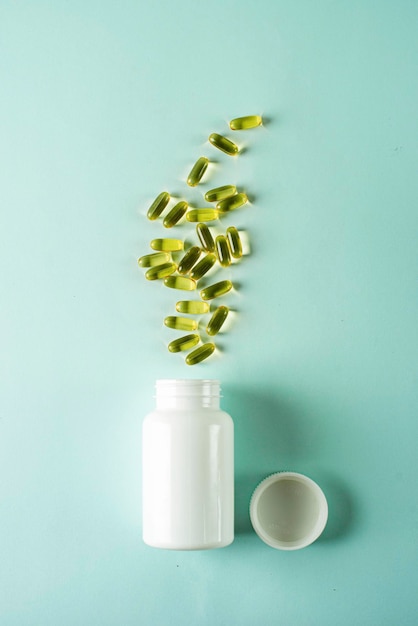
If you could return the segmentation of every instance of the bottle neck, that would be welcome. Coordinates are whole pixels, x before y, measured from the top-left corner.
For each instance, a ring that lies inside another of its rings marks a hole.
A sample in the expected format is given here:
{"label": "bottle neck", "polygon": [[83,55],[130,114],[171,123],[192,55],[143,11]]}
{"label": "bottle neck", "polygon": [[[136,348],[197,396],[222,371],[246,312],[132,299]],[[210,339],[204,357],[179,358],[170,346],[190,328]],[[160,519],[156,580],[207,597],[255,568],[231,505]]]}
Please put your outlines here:
{"label": "bottle neck", "polygon": [[175,379],[161,379],[156,381],[156,405],[157,409],[189,409],[204,408],[219,409],[220,405],[220,385],[218,380],[197,380]]}

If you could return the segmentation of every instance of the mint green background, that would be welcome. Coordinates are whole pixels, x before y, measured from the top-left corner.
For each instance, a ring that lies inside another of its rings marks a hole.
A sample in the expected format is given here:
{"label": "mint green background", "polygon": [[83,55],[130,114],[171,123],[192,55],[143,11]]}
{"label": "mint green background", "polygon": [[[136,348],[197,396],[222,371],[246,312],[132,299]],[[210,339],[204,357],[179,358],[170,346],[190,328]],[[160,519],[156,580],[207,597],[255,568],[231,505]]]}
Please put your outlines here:
{"label": "mint green background", "polygon": [[[417,1],[180,1],[149,3],[138,1],[3,1],[0,6],[1,389],[0,420],[0,623],[4,626],[164,625],[321,626],[416,624],[418,619],[417,386],[417,112]],[[236,540],[231,547],[219,551],[188,553],[160,551],[144,546],[141,539],[140,461],[140,420],[151,408],[156,377],[219,377],[224,389],[224,405],[236,423]],[[223,353],[193,369],[184,365],[182,356],[168,354],[165,344],[175,336],[161,321],[172,312],[177,293],[145,280],[135,261],[164,230],[143,217],[151,200],[164,188],[196,199],[183,182],[189,166],[203,153],[219,161],[210,184],[238,183],[250,192],[253,203],[225,220],[247,230],[253,252],[228,273],[240,286],[228,301],[237,311],[231,331],[219,338]],[[260,478],[281,468],[304,472],[321,484],[328,498],[331,518],[322,539],[303,551],[286,553],[267,548],[251,530],[247,512],[250,495]],[[223,132],[230,117],[261,112],[269,123],[240,137],[248,149],[234,161],[206,143],[209,132]]]}

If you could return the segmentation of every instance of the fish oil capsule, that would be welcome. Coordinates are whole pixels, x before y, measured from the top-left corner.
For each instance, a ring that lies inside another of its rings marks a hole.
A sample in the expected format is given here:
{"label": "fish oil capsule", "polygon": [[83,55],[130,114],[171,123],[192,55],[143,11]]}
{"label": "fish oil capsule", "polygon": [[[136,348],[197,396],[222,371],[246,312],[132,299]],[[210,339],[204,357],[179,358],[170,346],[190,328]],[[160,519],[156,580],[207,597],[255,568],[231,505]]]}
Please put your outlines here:
{"label": "fish oil capsule", "polygon": [[163,238],[161,239],[155,239],[151,241],[150,245],[152,249],[159,251],[179,251],[183,249],[183,241],[176,239]]}
{"label": "fish oil capsule", "polygon": [[[200,291],[200,295],[203,300],[210,300],[223,295],[227,293],[232,289],[233,285],[231,281],[227,280],[223,280],[207,287]],[[171,277],[168,278],[164,280],[169,280]]]}
{"label": "fish oil capsule", "polygon": [[219,262],[222,267],[228,267],[231,263],[231,256],[229,248],[228,243],[224,235],[218,235],[215,240],[216,252]]}
{"label": "fish oil capsule", "polygon": [[199,363],[210,356],[214,352],[215,348],[215,343],[207,343],[194,350],[187,356],[185,360],[187,365],[193,365]]}
{"label": "fish oil capsule", "polygon": [[166,263],[170,261],[170,255],[165,252],[158,252],[150,254],[142,256],[138,260],[138,265],[141,267],[152,267]]}
{"label": "fish oil capsule", "polygon": [[233,226],[227,228],[226,234],[229,247],[231,254],[233,258],[237,259],[241,258],[243,254],[242,243],[237,229]]}
{"label": "fish oil capsule", "polygon": [[212,253],[208,253],[205,257],[198,262],[192,269],[190,273],[190,277],[195,280],[198,280],[204,276],[211,268],[215,264],[216,260],[216,256]]}
{"label": "fish oil capsule", "polygon": [[190,291],[196,289],[196,283],[193,279],[183,276],[169,276],[164,279],[164,283],[167,287],[175,289],[186,290]]}
{"label": "fish oil capsule", "polygon": [[216,133],[212,133],[209,137],[209,142],[215,147],[227,154],[233,156],[238,155],[239,149],[237,145],[225,137],[221,135]]}
{"label": "fish oil capsule", "polygon": [[176,311],[181,313],[194,314],[204,314],[209,312],[209,303],[198,300],[193,300],[185,301],[180,301],[176,303]]}
{"label": "fish oil capsule", "polygon": [[250,115],[252,116],[247,116],[236,118],[230,121],[229,127],[233,130],[246,130],[254,128],[262,125],[262,117],[258,115]]}
{"label": "fish oil capsule", "polygon": [[199,343],[200,339],[199,334],[189,334],[177,339],[176,339],[169,343],[168,348],[170,352],[174,353],[187,350],[193,347]]}
{"label": "fish oil capsule", "polygon": [[219,218],[219,213],[217,209],[209,208],[199,208],[197,209],[193,209],[187,212],[186,219],[190,222],[204,222],[213,221]]}
{"label": "fish oil capsule", "polygon": [[170,194],[167,192],[163,192],[157,196],[157,197],[151,205],[147,213],[148,220],[154,220],[158,218],[164,210],[170,200]]}
{"label": "fish oil capsule", "polygon": [[196,162],[193,167],[187,179],[187,184],[192,187],[198,185],[204,174],[209,164],[209,160],[205,157],[200,157]]}
{"label": "fish oil capsule", "polygon": [[248,196],[244,193],[238,193],[217,203],[216,208],[221,212],[227,212],[239,208],[248,202]]}
{"label": "fish oil capsule", "polygon": [[219,306],[214,312],[206,327],[206,331],[208,335],[213,336],[219,332],[227,317],[229,312],[229,308],[225,306]]}
{"label": "fish oil capsule", "polygon": [[169,316],[164,319],[164,324],[168,327],[172,329],[189,331],[196,330],[198,326],[198,322],[192,318],[188,318],[177,316]]}
{"label": "fish oil capsule", "polygon": [[178,272],[181,274],[187,274],[195,264],[199,258],[201,254],[201,249],[197,246],[192,246],[186,253],[180,261],[178,265]]}
{"label": "fish oil capsule", "polygon": [[172,208],[164,219],[163,222],[164,227],[170,228],[176,225],[186,213],[189,204],[185,201],[180,201]]}
{"label": "fish oil capsule", "polygon": [[224,186],[218,187],[207,191],[205,194],[205,198],[207,202],[217,202],[231,196],[235,194],[237,190],[235,185],[226,185]]}
{"label": "fish oil capsule", "polygon": [[202,248],[208,252],[214,252],[215,248],[215,243],[212,235],[208,226],[203,223],[199,223],[196,227],[197,234],[202,246]]}
{"label": "fish oil capsule", "polygon": [[152,267],[145,273],[145,277],[149,280],[154,280],[167,277],[174,273],[176,271],[177,267],[175,263],[167,263]]}

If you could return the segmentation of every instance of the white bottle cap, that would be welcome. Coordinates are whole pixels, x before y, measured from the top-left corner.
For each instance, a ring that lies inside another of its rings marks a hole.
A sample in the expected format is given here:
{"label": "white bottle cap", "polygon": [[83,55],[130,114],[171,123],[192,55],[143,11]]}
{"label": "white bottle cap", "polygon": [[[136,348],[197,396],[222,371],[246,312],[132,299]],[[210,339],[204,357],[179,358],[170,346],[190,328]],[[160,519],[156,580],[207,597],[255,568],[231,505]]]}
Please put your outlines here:
{"label": "white bottle cap", "polygon": [[315,541],[321,534],[325,527],[328,516],[328,507],[326,498],[322,490],[314,481],[302,474],[291,472],[280,472],[272,475],[263,480],[254,491],[250,504],[250,517],[254,530],[265,543],[274,548],[284,550],[294,550],[306,547]]}

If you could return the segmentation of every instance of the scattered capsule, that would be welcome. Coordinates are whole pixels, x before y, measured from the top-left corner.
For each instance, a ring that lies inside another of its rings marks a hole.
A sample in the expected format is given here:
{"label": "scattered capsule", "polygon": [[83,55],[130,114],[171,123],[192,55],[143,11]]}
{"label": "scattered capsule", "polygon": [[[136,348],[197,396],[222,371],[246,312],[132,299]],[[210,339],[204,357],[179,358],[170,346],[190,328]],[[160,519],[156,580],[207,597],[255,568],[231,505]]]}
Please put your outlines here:
{"label": "scattered capsule", "polygon": [[192,269],[189,276],[195,280],[198,280],[207,273],[216,262],[216,256],[212,253],[208,253],[205,257],[198,262]]}
{"label": "scattered capsule", "polygon": [[191,331],[197,329],[198,325],[197,321],[191,318],[187,318],[178,316],[169,316],[164,319],[164,324],[168,327],[172,329],[181,330]]}
{"label": "scattered capsule", "polygon": [[215,343],[206,343],[192,351],[185,359],[187,365],[193,365],[199,363],[210,356],[214,352],[215,348]]}
{"label": "scattered capsule", "polygon": [[227,212],[238,208],[242,206],[248,202],[248,196],[244,193],[239,193],[220,201],[215,207],[221,212]]}
{"label": "scattered capsule", "polygon": [[224,235],[218,235],[215,240],[216,252],[219,262],[222,267],[228,267],[231,263],[231,256],[229,248],[228,243]]}
{"label": "scattered capsule", "polygon": [[227,236],[227,240],[232,257],[236,259],[241,258],[243,254],[242,243],[239,234],[238,230],[233,226],[228,227],[226,232]]}
{"label": "scattered capsule", "polygon": [[169,276],[164,279],[164,283],[167,287],[175,289],[186,290],[191,291],[196,289],[196,283],[193,279],[183,276]]}
{"label": "scattered capsule", "polygon": [[258,115],[250,115],[252,116],[247,116],[236,118],[230,121],[230,126],[231,130],[246,130],[254,128],[262,125],[262,117]]}
{"label": "scattered capsule", "polygon": [[192,300],[190,301],[180,301],[176,303],[176,311],[181,313],[194,314],[204,314],[209,312],[209,303],[198,300]]}
{"label": "scattered capsule", "polygon": [[217,209],[209,208],[199,208],[197,209],[193,209],[187,212],[186,219],[190,222],[204,222],[213,221],[219,218],[219,213]]}
{"label": "scattered capsule", "polygon": [[208,252],[214,252],[215,248],[215,243],[213,237],[209,228],[206,224],[202,223],[198,223],[196,227],[197,234],[202,246],[202,248]]}
{"label": "scattered capsule", "polygon": [[138,265],[141,267],[153,267],[170,261],[170,255],[165,252],[158,252],[143,256],[138,259]]}
{"label": "scattered capsule", "polygon": [[163,222],[164,227],[170,228],[176,225],[181,219],[185,214],[188,208],[188,203],[185,201],[180,201],[173,207],[164,219]]}
{"label": "scattered capsule", "polygon": [[201,254],[201,249],[197,246],[192,246],[186,253],[180,261],[178,265],[178,272],[181,274],[187,274],[195,264],[198,260]]}
{"label": "scattered capsule", "polygon": [[154,220],[158,218],[164,210],[170,200],[170,194],[167,192],[163,192],[159,194],[150,207],[147,213],[148,220]]}
{"label": "scattered capsule", "polygon": [[154,280],[167,277],[174,273],[176,271],[177,267],[175,263],[164,263],[164,264],[152,267],[145,273],[145,277],[149,280]]}
{"label": "scattered capsule", "polygon": [[219,332],[227,317],[229,312],[229,308],[225,306],[219,306],[214,312],[206,327],[206,331],[208,335],[213,336]]}
{"label": "scattered capsule", "polygon": [[192,187],[198,185],[204,174],[209,164],[209,160],[205,157],[200,157],[196,162],[193,167],[187,179],[187,184]]}
{"label": "scattered capsule", "polygon": [[209,142],[215,147],[227,154],[233,156],[238,155],[239,149],[237,145],[225,137],[216,133],[212,133],[209,137]]}
{"label": "scattered capsule", "polygon": [[187,350],[193,347],[199,343],[200,339],[199,334],[190,334],[174,340],[169,343],[168,348],[170,352],[174,353]]}
{"label": "scattered capsule", "polygon": [[164,239],[155,239],[151,241],[150,245],[152,249],[159,251],[179,251],[183,249],[183,241],[178,239],[162,238]]}
{"label": "scattered capsule", "polygon": [[224,186],[218,187],[207,191],[205,194],[205,198],[207,202],[217,202],[224,199],[229,197],[235,194],[237,190],[235,185],[226,185]]}
{"label": "scattered capsule", "polygon": [[[210,300],[223,295],[227,293],[232,289],[233,285],[231,281],[227,280],[222,281],[218,282],[207,287],[201,290],[200,293],[202,300]],[[164,280],[170,280],[171,276],[169,278]]]}

